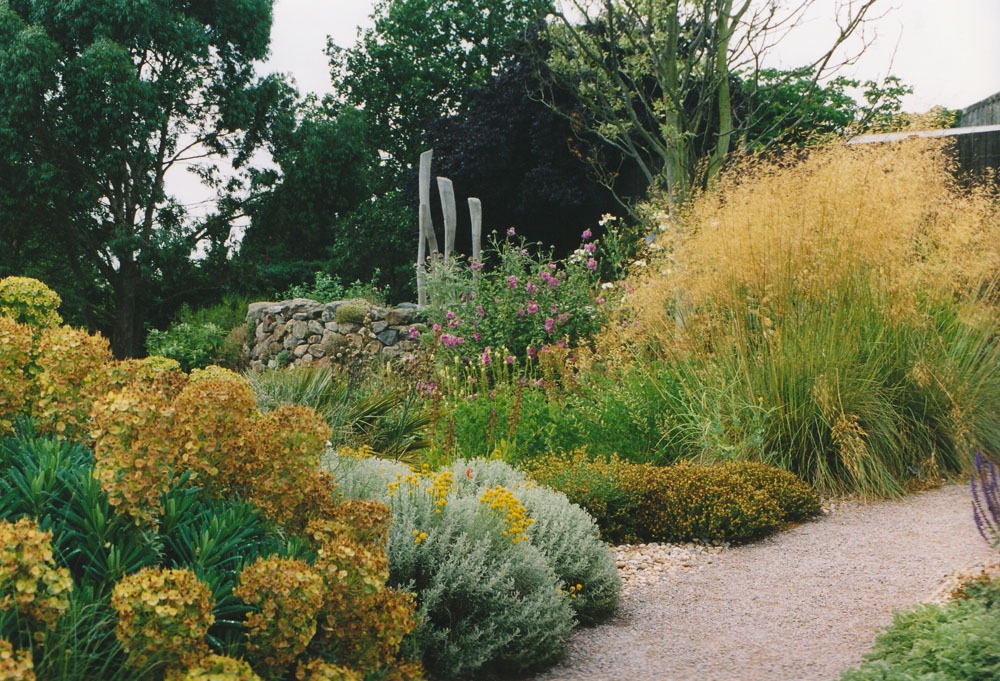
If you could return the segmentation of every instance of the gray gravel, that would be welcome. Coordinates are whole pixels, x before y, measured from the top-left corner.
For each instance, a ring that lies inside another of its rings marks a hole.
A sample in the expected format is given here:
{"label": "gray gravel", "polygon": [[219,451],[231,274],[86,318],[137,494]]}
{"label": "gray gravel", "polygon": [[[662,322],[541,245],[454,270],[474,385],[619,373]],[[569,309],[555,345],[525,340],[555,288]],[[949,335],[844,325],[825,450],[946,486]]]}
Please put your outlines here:
{"label": "gray gravel", "polygon": [[625,598],[619,617],[606,625],[578,631],[569,641],[565,663],[534,678],[538,681],[582,680],[743,681],[832,681],[842,671],[859,663],[873,642],[877,630],[891,623],[893,611],[934,598],[950,573],[998,559],[975,530],[967,487],[951,485],[896,501],[839,505],[829,514],[752,545],[730,548],[688,567],[666,571],[656,580],[635,586]]}

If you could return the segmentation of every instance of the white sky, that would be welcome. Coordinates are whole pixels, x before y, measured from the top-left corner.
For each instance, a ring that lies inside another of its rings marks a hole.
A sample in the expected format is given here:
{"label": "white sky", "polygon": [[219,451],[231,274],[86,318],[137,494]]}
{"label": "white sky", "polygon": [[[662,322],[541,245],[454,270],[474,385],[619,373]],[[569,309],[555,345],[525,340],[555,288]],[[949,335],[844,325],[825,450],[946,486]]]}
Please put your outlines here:
{"label": "white sky", "polygon": [[[935,105],[963,108],[1000,91],[1000,0],[881,0],[881,13],[888,13],[875,24],[877,40],[859,63],[844,73],[861,79],[880,78],[891,72],[914,87],[915,93],[904,101],[904,109],[913,112],[923,112]],[[327,60],[323,52],[328,35],[338,44],[346,47],[353,46],[359,25],[367,25],[375,0],[276,0],[270,59],[262,70],[282,72],[293,76],[302,92],[328,92],[330,88]],[[833,9],[844,0],[818,0],[816,14],[773,53],[781,67],[799,66],[815,55],[811,46],[822,45],[832,26]]]}

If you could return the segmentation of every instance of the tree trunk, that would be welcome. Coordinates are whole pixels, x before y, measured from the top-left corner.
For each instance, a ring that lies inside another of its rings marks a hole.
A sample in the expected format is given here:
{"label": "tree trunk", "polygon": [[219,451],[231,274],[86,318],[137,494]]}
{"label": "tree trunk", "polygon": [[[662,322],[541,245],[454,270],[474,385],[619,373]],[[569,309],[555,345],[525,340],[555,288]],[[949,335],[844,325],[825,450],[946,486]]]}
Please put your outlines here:
{"label": "tree trunk", "polygon": [[730,150],[733,131],[733,121],[729,74],[728,51],[734,25],[735,19],[731,18],[732,8],[732,0],[722,0],[719,4],[716,28],[715,60],[713,77],[717,79],[717,99],[719,130],[714,150],[708,168],[706,180],[710,182],[717,176]]}
{"label": "tree trunk", "polygon": [[111,347],[114,356],[119,359],[138,357],[145,353],[141,343],[141,332],[143,321],[139,308],[139,300],[142,281],[139,266],[133,259],[122,261],[117,279],[114,283],[115,310],[114,323],[112,330]]}

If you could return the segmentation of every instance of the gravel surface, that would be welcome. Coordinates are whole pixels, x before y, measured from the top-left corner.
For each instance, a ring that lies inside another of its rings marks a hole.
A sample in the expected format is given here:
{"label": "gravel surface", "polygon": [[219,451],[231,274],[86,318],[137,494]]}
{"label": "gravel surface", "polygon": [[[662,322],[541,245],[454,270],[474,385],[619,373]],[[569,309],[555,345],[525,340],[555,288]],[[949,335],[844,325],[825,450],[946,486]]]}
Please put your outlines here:
{"label": "gravel surface", "polygon": [[659,545],[618,548],[618,562],[626,586],[620,616],[606,625],[577,631],[570,640],[564,664],[535,677],[535,681],[585,680],[732,681],[833,681],[842,671],[857,664],[873,642],[877,630],[891,623],[893,611],[938,597],[949,576],[956,571],[996,561],[997,557],[975,530],[967,486],[951,485],[898,501],[836,504],[823,517],[750,545],[731,548]]}

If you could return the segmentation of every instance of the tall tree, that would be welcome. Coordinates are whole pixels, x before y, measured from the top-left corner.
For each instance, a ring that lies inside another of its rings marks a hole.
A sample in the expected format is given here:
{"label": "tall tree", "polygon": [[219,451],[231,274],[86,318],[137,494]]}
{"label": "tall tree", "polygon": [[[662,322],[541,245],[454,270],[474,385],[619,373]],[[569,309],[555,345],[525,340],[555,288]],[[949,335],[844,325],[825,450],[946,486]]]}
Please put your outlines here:
{"label": "tall tree", "polygon": [[[672,199],[684,198],[692,184],[714,175],[742,130],[737,126],[754,119],[752,115],[740,121],[734,115],[733,78],[760,71],[764,57],[816,2],[813,0],[630,0],[562,0],[546,35],[551,51],[549,70],[559,87],[577,93],[572,108],[565,112],[578,126],[636,162],[649,186],[663,191]],[[842,55],[842,45],[865,25],[867,15],[877,0],[846,0],[838,4],[838,31],[828,44],[819,47],[815,61],[808,67],[815,83],[826,78],[851,55]],[[693,140],[710,134],[710,144],[695,145]],[[787,125],[800,112],[788,112]]]}
{"label": "tall tree", "polygon": [[112,303],[111,344],[118,357],[140,354],[146,288],[179,256],[186,260],[202,239],[223,243],[228,236],[235,203],[224,200],[214,218],[193,225],[181,205],[166,194],[165,177],[173,167],[199,163],[202,178],[224,196],[239,183],[221,181],[217,164],[227,156],[235,169],[244,167],[253,151],[264,143],[282,103],[289,103],[293,93],[279,78],[256,79],[252,63],[267,56],[273,0],[205,0],[198,2],[107,0],[0,0],[0,176],[0,222],[3,239],[48,246],[52,268],[66,268],[79,278],[81,294],[96,315],[106,296]]}
{"label": "tall tree", "polygon": [[539,25],[552,5],[552,0],[378,0],[373,13],[374,25],[362,34],[354,47],[346,49],[332,43],[328,45],[334,89],[347,104],[365,109],[369,121],[369,132],[372,142],[385,156],[385,168],[391,177],[401,169],[415,164],[421,149],[421,136],[427,125],[441,117],[457,111],[469,90],[483,85],[510,53],[515,40]]}

